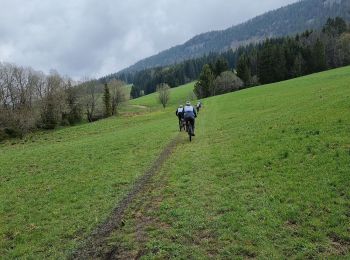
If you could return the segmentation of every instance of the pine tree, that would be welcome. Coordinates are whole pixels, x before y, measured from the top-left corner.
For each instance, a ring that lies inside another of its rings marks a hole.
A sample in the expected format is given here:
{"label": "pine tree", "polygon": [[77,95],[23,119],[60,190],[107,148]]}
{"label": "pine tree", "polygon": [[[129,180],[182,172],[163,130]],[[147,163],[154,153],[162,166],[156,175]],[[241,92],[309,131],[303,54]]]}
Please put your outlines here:
{"label": "pine tree", "polygon": [[215,92],[213,88],[214,84],[213,84],[215,77],[213,72],[210,67],[210,65],[206,64],[203,68],[198,81],[195,86],[195,93],[198,98],[203,98],[208,97],[214,94],[214,92]]}
{"label": "pine tree", "polygon": [[272,44],[268,39],[263,45],[261,49],[258,54],[258,76],[260,80],[261,83],[264,84],[270,83],[274,81],[273,68],[273,64],[274,62],[273,57],[273,53]]}
{"label": "pine tree", "polygon": [[318,72],[322,71],[326,69],[326,62],[325,47],[321,40],[319,39],[318,38],[314,46],[313,47],[312,52],[313,66],[313,70],[314,72]]}
{"label": "pine tree", "polygon": [[222,57],[220,57],[215,63],[215,64],[212,69],[214,73],[215,78],[216,77],[218,76],[223,72],[229,70],[228,63],[226,59]]}
{"label": "pine tree", "polygon": [[251,76],[250,61],[248,57],[244,54],[245,55],[241,55],[238,61],[237,68],[237,76],[243,81],[245,86],[249,86],[251,81]]}
{"label": "pine tree", "polygon": [[293,66],[291,70],[291,77],[298,77],[303,75],[303,68],[305,61],[303,59],[302,55],[299,53],[295,58]]}
{"label": "pine tree", "polygon": [[108,83],[105,83],[104,88],[104,94],[103,99],[105,111],[105,117],[110,117],[112,114],[111,101],[111,97],[108,85],[106,84]]}
{"label": "pine tree", "polygon": [[140,96],[140,92],[139,88],[138,88],[134,85],[132,85],[130,93],[131,98],[132,98],[134,99],[139,97]]}
{"label": "pine tree", "polygon": [[332,18],[328,18],[328,19],[322,30],[322,32],[327,34],[329,36],[333,37],[338,36],[347,31],[347,25],[345,21],[340,17],[337,17],[333,19]]}
{"label": "pine tree", "polygon": [[281,45],[278,44],[277,43],[273,49],[273,58],[272,56],[273,61],[272,65],[273,69],[272,68],[273,73],[272,77],[273,79],[272,83],[273,82],[281,81],[285,79],[286,77],[287,72],[286,65],[286,60],[285,56],[284,51]]}

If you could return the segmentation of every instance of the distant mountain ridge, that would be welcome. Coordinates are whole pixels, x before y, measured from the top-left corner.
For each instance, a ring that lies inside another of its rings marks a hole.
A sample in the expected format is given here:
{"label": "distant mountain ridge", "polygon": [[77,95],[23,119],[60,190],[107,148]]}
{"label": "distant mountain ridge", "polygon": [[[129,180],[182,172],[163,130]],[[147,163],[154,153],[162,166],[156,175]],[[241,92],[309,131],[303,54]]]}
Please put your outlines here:
{"label": "distant mountain ridge", "polygon": [[290,35],[310,29],[317,29],[321,28],[329,17],[334,17],[338,16],[350,22],[350,0],[303,0],[256,17],[244,23],[229,28],[225,30],[213,31],[197,35],[182,45],[178,45],[153,56],[146,58],[119,72],[134,72],[149,68],[169,65],[181,62],[188,59],[200,57],[211,52],[221,52],[231,48],[235,48],[253,42],[257,42],[270,37],[274,37]]}

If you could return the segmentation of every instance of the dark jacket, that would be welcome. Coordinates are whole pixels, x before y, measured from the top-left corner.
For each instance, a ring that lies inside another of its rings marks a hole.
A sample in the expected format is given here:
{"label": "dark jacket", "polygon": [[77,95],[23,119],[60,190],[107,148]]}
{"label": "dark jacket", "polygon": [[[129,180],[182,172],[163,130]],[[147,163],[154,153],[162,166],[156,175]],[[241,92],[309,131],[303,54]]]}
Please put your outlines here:
{"label": "dark jacket", "polygon": [[193,106],[189,105],[190,106],[186,105],[184,108],[184,117],[187,118],[193,118],[197,117],[196,109]]}

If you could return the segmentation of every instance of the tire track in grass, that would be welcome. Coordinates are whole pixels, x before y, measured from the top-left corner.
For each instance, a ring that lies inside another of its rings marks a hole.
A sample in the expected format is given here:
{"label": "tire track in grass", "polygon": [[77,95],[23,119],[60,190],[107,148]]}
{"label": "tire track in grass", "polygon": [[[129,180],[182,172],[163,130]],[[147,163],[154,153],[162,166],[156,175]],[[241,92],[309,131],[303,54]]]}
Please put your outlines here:
{"label": "tire track in grass", "polygon": [[[150,249],[147,245],[149,241],[147,228],[157,228],[157,230],[170,228],[169,224],[154,216],[153,213],[159,211],[164,198],[162,190],[168,188],[169,177],[170,177],[167,171],[163,172],[163,168],[158,174],[154,175],[148,185],[140,192],[126,211],[124,216],[125,226],[123,226],[113,232],[112,236],[115,235],[114,240],[110,245],[106,245],[105,252],[102,258],[106,260],[115,259],[139,259],[151,252],[154,253],[156,249]],[[183,132],[181,139],[178,143],[176,150],[186,147],[190,147],[194,144],[189,143],[187,133]],[[197,130],[198,136],[200,138],[206,134],[205,128],[207,120],[201,117],[199,130]],[[132,244],[125,243],[124,237],[132,233],[134,237]]]}
{"label": "tire track in grass", "polygon": [[140,193],[147,187],[150,180],[160,169],[166,160],[167,160],[174,150],[179,141],[181,136],[180,134],[172,140],[163,150],[159,156],[154,162],[151,166],[135,183],[131,189],[118,204],[114,209],[111,214],[102,224],[98,226],[86,240],[82,242],[82,246],[75,251],[71,256],[70,259],[86,259],[105,258],[103,251],[107,240],[111,233],[123,224],[123,220],[124,214],[127,209],[139,193]]}

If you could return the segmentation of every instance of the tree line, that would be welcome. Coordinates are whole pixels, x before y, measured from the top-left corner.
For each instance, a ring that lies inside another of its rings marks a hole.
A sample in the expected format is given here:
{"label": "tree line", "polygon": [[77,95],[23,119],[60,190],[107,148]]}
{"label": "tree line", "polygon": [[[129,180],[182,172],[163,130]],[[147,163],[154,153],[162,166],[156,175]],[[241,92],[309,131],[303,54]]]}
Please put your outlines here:
{"label": "tree line", "polygon": [[229,50],[222,53],[211,53],[200,58],[192,59],[183,62],[175,65],[163,67],[158,67],[135,72],[115,74],[112,74],[100,79],[102,81],[114,79],[121,80],[133,85],[131,91],[131,97],[135,98],[155,92],[157,85],[164,83],[168,84],[171,88],[191,82],[198,79],[204,65],[209,63],[214,64],[218,59],[223,58],[226,60],[230,68],[234,67],[234,63],[236,59],[235,55],[238,55],[233,50]]}
{"label": "tree line", "polygon": [[[350,65],[350,28],[343,19],[338,17],[333,19],[329,18],[326,23],[320,31],[306,31],[293,37],[284,37],[273,39],[268,39],[261,43],[240,47],[236,52],[235,73],[228,71],[229,67],[218,69],[212,64],[205,65],[195,86],[195,92],[197,96],[201,98],[238,90],[244,88],[281,81],[309,74],[343,66]],[[221,57],[222,63],[227,63],[223,57]]]}
{"label": "tree line", "polygon": [[[191,59],[175,65],[142,70],[138,72],[116,74],[107,76],[106,79],[115,78],[122,79],[133,84],[131,92],[131,97],[136,98],[142,95],[152,93],[156,91],[156,86],[162,83],[167,83],[171,88],[205,77],[209,77],[209,84],[202,90],[198,87],[196,93],[201,97],[217,93],[222,93],[229,90],[231,91],[243,88],[280,81],[313,73],[350,64],[350,38],[349,27],[342,18],[329,18],[321,30],[315,31],[309,31],[290,37],[284,37],[268,39],[262,42],[247,45],[234,50],[230,50],[220,53],[212,53],[196,59]],[[216,84],[217,88],[213,88],[212,84],[219,75],[215,67],[217,63],[223,61],[227,66],[227,70],[235,73],[243,82],[243,86],[239,87],[239,81],[229,73],[225,73],[221,78],[221,87]],[[238,83],[228,87],[226,82],[230,79]]]}
{"label": "tree line", "polygon": [[249,45],[221,53],[212,53],[196,59],[191,59],[173,66],[153,68],[134,73],[116,74],[107,76],[98,80],[88,80],[78,83],[53,71],[46,75],[42,72],[8,63],[0,63],[0,139],[16,136],[22,136],[26,133],[38,129],[53,129],[61,125],[73,125],[85,120],[90,122],[116,114],[119,106],[128,96],[123,87],[123,81],[132,82],[131,96],[135,98],[156,91],[157,86],[164,83],[171,87],[175,87],[196,80],[195,93],[200,98],[229,92],[252,86],[280,81],[350,64],[350,28],[343,19],[337,17],[333,19],[329,18],[321,31],[306,31],[293,37],[284,37],[266,40],[260,43]]}
{"label": "tree line", "polygon": [[88,80],[79,84],[68,77],[64,77],[52,70],[48,75],[28,67],[23,67],[8,63],[0,63],[0,141],[12,137],[23,137],[26,133],[40,129],[53,129],[61,125],[62,126],[74,125],[86,119],[90,122],[103,117],[116,114],[117,108],[122,101],[127,97],[123,87],[124,83],[116,80],[107,83],[111,93],[111,112],[107,114],[104,111],[104,103],[102,99],[103,93],[103,84],[97,80]]}
{"label": "tree line", "polygon": [[350,2],[346,0],[304,0],[269,12],[249,20],[244,23],[228,28],[222,31],[215,31],[209,32],[195,36],[184,44],[173,47],[158,54],[142,60],[122,71],[127,72],[137,71],[158,66],[167,66],[179,63],[190,58],[197,58],[202,56],[211,52],[222,52],[232,47],[235,48],[257,40],[262,40],[271,35],[278,37],[290,35],[294,35],[298,32],[302,32],[312,28],[318,30],[325,24],[328,17],[343,17],[345,20],[350,21]]}
{"label": "tree line", "polygon": [[338,17],[333,19],[329,18],[321,31],[306,31],[293,37],[285,37],[274,39],[268,39],[261,43],[240,48],[236,51],[239,53],[236,68],[237,74],[244,82],[247,87],[259,84],[265,84],[289,79],[309,74],[343,66],[350,65],[350,34],[349,27],[344,20]]}

